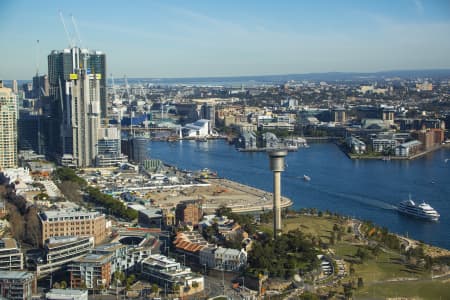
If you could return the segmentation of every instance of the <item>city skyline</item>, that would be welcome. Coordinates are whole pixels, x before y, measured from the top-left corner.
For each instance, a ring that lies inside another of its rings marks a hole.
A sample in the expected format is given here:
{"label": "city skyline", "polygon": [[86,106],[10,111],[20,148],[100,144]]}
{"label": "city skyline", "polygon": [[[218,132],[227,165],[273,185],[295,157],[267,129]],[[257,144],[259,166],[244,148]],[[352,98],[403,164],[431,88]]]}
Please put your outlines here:
{"label": "city skyline", "polygon": [[136,1],[126,6],[112,5],[108,2],[96,2],[58,3],[58,8],[49,1],[6,1],[0,5],[0,23],[3,39],[8,41],[8,47],[0,48],[0,56],[9,58],[1,63],[0,79],[30,79],[38,68],[40,74],[47,73],[47,55],[52,50],[65,48],[70,46],[59,16],[59,10],[64,16],[66,25],[72,37],[77,37],[76,31],[71,21],[71,14],[76,20],[81,42],[77,41],[78,46],[105,52],[108,57],[108,76],[111,72],[115,77],[192,77],[294,74],[324,72],[371,72],[388,70],[450,68],[450,41],[444,38],[450,31],[450,4],[445,1],[435,1],[405,0],[392,3],[385,1],[366,3],[350,1],[337,2],[326,1],[294,3],[286,1],[274,4],[269,2],[239,2],[213,3],[202,1],[191,3],[175,1],[169,3],[154,1]]}

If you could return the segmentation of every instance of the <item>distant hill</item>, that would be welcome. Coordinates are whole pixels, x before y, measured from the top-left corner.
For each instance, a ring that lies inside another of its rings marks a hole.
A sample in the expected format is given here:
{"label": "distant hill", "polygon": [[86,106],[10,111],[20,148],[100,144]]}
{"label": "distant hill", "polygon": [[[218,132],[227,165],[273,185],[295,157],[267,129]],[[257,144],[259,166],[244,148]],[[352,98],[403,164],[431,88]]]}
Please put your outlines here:
{"label": "distant hill", "polygon": [[[210,77],[178,78],[129,78],[127,82],[134,83],[141,82],[165,85],[168,84],[216,85],[231,85],[235,86],[242,85],[247,86],[265,84],[281,84],[291,80],[296,81],[301,81],[305,80],[314,81],[359,81],[378,80],[398,77],[404,79],[429,78],[437,80],[440,79],[450,78],[450,69],[436,69],[432,70],[399,70],[375,72],[371,73],[349,72],[308,73],[302,74],[269,75],[251,76]],[[121,79],[115,79],[115,82],[121,82]]]}
{"label": "distant hill", "polygon": [[[296,81],[301,81],[305,80],[312,81],[325,81],[329,82],[338,81],[354,81],[365,82],[375,80],[379,80],[398,77],[404,79],[428,78],[436,80],[443,79],[450,79],[450,69],[431,69],[427,70],[398,70],[374,72],[338,72],[316,73],[273,75],[241,76],[205,77],[177,78],[128,78],[128,83],[140,83],[160,85],[174,85],[178,84],[193,85],[242,86],[252,86],[266,84],[281,84],[291,80]],[[124,78],[115,78],[115,84],[124,84]],[[31,77],[29,80],[18,80],[19,85],[32,81]],[[4,80],[5,86],[11,86],[11,80]]]}

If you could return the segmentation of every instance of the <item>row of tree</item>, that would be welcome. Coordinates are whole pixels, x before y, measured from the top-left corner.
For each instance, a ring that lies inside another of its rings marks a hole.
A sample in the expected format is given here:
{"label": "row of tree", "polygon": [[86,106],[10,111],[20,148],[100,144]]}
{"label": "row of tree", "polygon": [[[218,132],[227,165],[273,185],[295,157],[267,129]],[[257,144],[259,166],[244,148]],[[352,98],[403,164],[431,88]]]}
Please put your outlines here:
{"label": "row of tree", "polygon": [[3,196],[7,201],[6,205],[8,212],[7,218],[10,223],[10,229],[12,234],[18,241],[27,243],[35,247],[38,246],[42,238],[40,227],[40,223],[38,215],[38,211],[36,207],[32,205],[27,205],[26,200],[22,197],[15,194],[14,184],[4,185],[2,198]]}
{"label": "row of tree", "polygon": [[80,193],[80,190],[83,190],[85,195],[84,200],[105,208],[109,214],[130,221],[136,219],[138,213],[134,210],[125,206],[121,201],[114,198],[110,195],[104,194],[97,188],[88,186],[86,181],[77,175],[73,169],[62,167],[64,168],[58,168],[53,174],[54,178],[60,181],[59,185],[64,194],[72,201],[78,203],[82,202],[83,198]]}
{"label": "row of tree", "polygon": [[85,199],[96,204],[105,208],[108,212],[108,213],[120,218],[124,219],[128,221],[132,221],[138,217],[138,213],[134,210],[125,206],[121,201],[116,199],[109,195],[102,193],[99,189],[92,187],[86,187],[85,189],[86,195]]}

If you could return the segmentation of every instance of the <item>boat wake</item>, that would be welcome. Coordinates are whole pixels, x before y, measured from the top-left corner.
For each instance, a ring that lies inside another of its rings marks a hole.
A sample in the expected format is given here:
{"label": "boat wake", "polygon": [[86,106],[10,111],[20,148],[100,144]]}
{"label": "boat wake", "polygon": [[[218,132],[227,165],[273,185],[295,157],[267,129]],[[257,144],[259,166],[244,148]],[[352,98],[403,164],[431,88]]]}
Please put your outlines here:
{"label": "boat wake", "polygon": [[322,189],[318,189],[320,192],[328,194],[328,195],[337,197],[342,199],[346,199],[361,203],[367,205],[378,208],[388,210],[397,210],[397,206],[384,202],[380,200],[363,196],[352,194],[327,191]]}

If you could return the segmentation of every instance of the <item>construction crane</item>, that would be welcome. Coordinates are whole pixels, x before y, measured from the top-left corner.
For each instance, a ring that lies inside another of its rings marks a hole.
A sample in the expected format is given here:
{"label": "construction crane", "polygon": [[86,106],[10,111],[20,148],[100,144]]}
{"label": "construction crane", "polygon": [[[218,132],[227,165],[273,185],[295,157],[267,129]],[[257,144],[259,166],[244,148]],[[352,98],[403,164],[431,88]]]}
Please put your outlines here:
{"label": "construction crane", "polygon": [[40,75],[39,74],[39,61],[40,53],[39,40],[37,40],[36,43],[36,76]]}
{"label": "construction crane", "polygon": [[79,47],[82,48],[83,44],[82,46],[82,40],[81,40],[77,24],[73,15],[71,15],[72,24],[73,24],[76,35],[79,43]]}
{"label": "construction crane", "polygon": [[73,40],[70,35],[67,29],[62,12],[60,11],[59,10],[59,15],[62,23],[63,25],[64,30],[69,43],[69,47],[72,48],[74,45]]}

